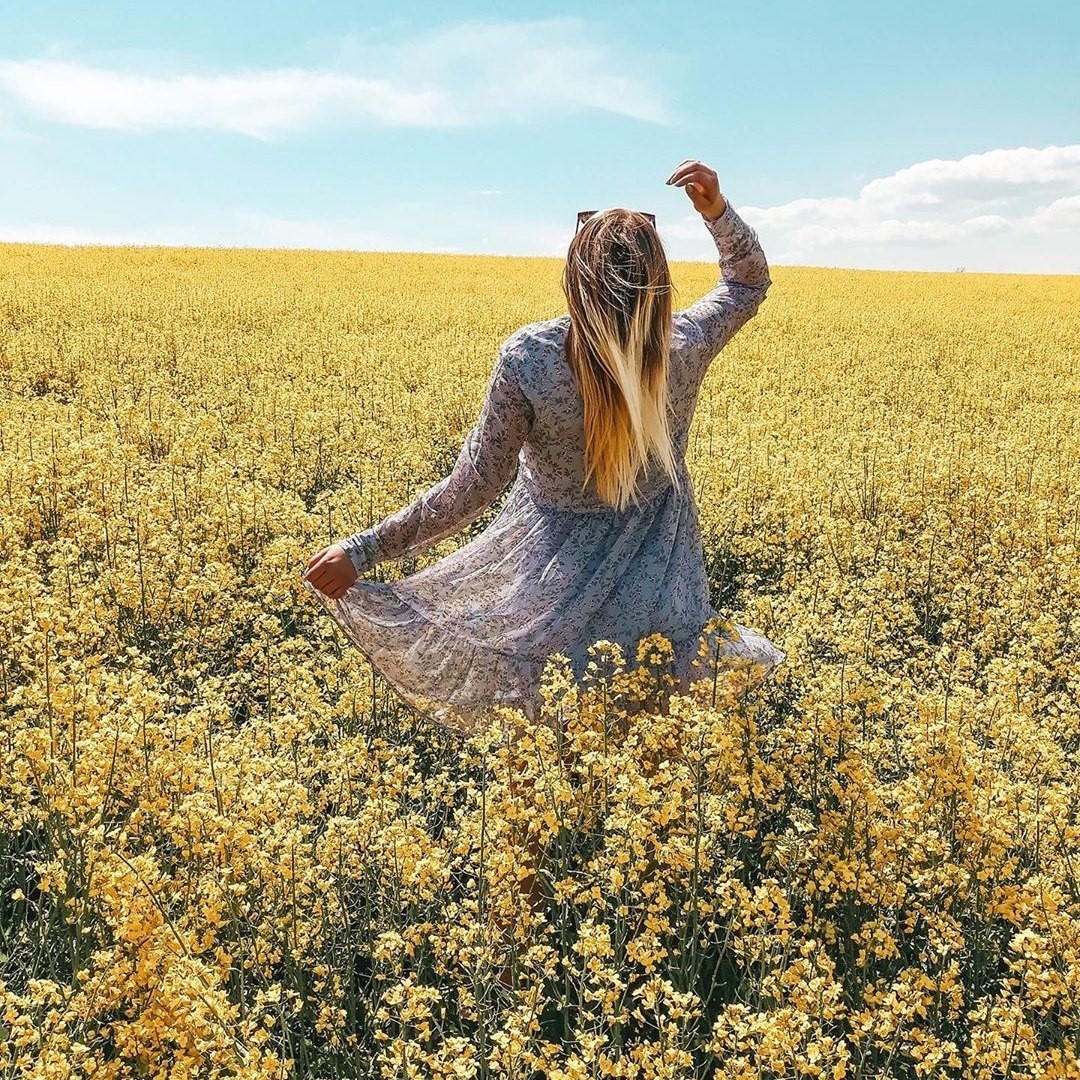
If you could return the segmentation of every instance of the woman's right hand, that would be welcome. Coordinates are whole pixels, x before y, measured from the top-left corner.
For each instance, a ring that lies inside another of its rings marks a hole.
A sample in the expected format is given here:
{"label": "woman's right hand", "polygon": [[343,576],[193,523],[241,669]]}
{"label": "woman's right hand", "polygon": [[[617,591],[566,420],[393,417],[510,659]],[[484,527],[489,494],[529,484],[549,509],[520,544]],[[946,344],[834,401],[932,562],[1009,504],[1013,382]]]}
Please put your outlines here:
{"label": "woman's right hand", "polygon": [[357,572],[346,552],[340,544],[333,544],[322,549],[310,558],[302,575],[321,592],[332,599],[340,599],[357,579]]}
{"label": "woman's right hand", "polygon": [[726,210],[726,201],[720,191],[717,173],[697,160],[685,159],[676,168],[665,183],[683,186],[695,209],[708,219],[716,219]]}

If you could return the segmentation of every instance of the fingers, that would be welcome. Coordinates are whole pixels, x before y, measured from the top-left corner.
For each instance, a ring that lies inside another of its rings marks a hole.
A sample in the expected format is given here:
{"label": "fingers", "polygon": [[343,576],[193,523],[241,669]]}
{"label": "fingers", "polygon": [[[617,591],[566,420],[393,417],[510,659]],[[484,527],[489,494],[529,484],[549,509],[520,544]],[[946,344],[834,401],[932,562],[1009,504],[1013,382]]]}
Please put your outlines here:
{"label": "fingers", "polygon": [[694,169],[680,175],[674,180],[667,182],[675,186],[694,188],[704,194],[715,187],[718,191],[718,185],[716,177],[710,170],[702,169]]}
{"label": "fingers", "polygon": [[683,187],[697,209],[710,204],[719,193],[719,184],[716,172],[696,160],[688,160],[677,167],[666,184]]}
{"label": "fingers", "polygon": [[318,586],[320,582],[325,582],[327,575],[327,567],[322,558],[324,552],[319,552],[308,561],[306,568],[302,575],[309,581]]}
{"label": "fingers", "polygon": [[308,581],[321,591],[328,595],[333,586],[334,580],[334,575],[326,568],[319,568],[321,569],[308,574]]}
{"label": "fingers", "polygon": [[699,166],[702,164],[694,159],[684,159],[673,171],[667,182],[670,184],[677,174],[683,167],[688,165]]}
{"label": "fingers", "polygon": [[355,574],[349,574],[347,569],[328,555],[330,548],[326,548],[311,558],[303,575],[309,582],[325,595],[333,599],[338,599],[347,592],[355,578]]}
{"label": "fingers", "polygon": [[313,585],[317,585],[322,581],[326,581],[326,579],[334,576],[330,572],[330,568],[320,563],[319,566],[312,567],[308,572],[308,579]]}
{"label": "fingers", "polygon": [[342,582],[341,579],[332,576],[328,578],[325,577],[318,581],[311,578],[308,579],[318,590],[326,596],[332,599],[339,599],[346,594],[351,586]]}
{"label": "fingers", "polygon": [[666,182],[668,184],[677,183],[695,173],[699,173],[704,177],[711,177],[716,178],[717,174],[712,169],[695,159],[685,159],[672,173]]}

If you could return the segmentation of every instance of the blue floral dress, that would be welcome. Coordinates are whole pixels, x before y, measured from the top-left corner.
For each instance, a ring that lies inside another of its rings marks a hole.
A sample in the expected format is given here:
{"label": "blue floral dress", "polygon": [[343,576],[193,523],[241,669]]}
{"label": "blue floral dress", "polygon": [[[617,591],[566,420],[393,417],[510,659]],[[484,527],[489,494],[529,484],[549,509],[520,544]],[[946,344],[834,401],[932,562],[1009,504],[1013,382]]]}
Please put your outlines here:
{"label": "blue floral dress", "polygon": [[[564,349],[569,314],[523,326],[504,341],[493,367],[481,411],[450,474],[411,504],[373,526],[340,541],[360,576],[377,563],[414,555],[471,523],[515,480],[501,512],[483,532],[447,556],[398,581],[357,580],[339,600],[326,597],[304,577],[305,585],[404,700],[454,731],[470,732],[492,702],[506,704],[539,719],[539,685],[547,656],[563,652],[580,678],[590,645],[601,638],[619,643],[632,664],[640,637],[661,632],[673,642],[679,689],[712,672],[692,664],[706,640],[705,624],[719,614],[710,606],[697,509],[684,454],[700,386],[711,362],[737,330],[756,313],[772,281],[756,233],[728,204],[717,220],[701,219],[717,245],[721,278],[715,289],[674,317],[669,370],[669,403],[681,491],[651,456],[639,482],[639,502],[620,512],[599,500],[592,478],[584,488],[583,403]],[[708,643],[711,656],[765,676],[787,656],[763,636],[738,624]]]}

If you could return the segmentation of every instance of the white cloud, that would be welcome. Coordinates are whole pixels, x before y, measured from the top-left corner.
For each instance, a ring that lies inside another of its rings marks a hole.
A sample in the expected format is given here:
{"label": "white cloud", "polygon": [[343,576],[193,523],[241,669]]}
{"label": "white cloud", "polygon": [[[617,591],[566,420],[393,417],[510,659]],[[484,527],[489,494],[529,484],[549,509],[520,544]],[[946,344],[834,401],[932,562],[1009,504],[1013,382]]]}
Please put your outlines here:
{"label": "white cloud", "polygon": [[[890,269],[956,269],[1008,272],[1080,273],[1080,145],[996,149],[955,159],[935,159],[915,164],[864,184],[856,195],[798,199],[775,206],[742,205],[734,194],[731,199],[739,214],[757,230],[772,263],[844,266]],[[700,258],[707,241],[698,215],[694,213],[661,230],[670,258]]]}
{"label": "white cloud", "polygon": [[341,42],[333,70],[297,67],[210,73],[175,71],[130,71],[54,57],[0,60],[0,90],[32,113],[49,120],[81,126],[138,132],[191,128],[215,129],[263,139],[324,124],[366,124],[412,127],[450,127],[527,119],[542,111],[593,108],[660,124],[671,122],[663,94],[643,72],[646,65],[596,39],[596,31],[576,16],[518,22],[473,20],[396,43],[363,43],[351,37]]}
{"label": "white cloud", "polygon": [[1058,198],[1048,205],[1039,207],[1025,219],[1026,228],[1032,232],[1051,232],[1059,230],[1068,230],[1075,233],[1080,232],[1080,194]]}
{"label": "white cloud", "polygon": [[288,130],[300,130],[321,121],[369,120],[390,125],[411,125],[447,122],[447,103],[439,90],[416,90],[394,87],[385,80],[290,69],[235,74],[155,76],[97,69],[64,61],[31,60],[0,62],[0,84],[42,117],[79,126],[125,130],[136,132],[197,127],[217,129],[262,138]]}
{"label": "white cloud", "polygon": [[1043,189],[1054,186],[1076,187],[1080,181],[1080,145],[1058,147],[1053,145],[1042,149],[1024,147],[992,150],[952,160],[932,159],[900,170],[890,176],[874,180],[863,187],[859,197],[868,204],[897,209],[906,205],[943,205],[948,203],[985,202],[1014,196],[1035,188]]}
{"label": "white cloud", "polygon": [[477,192],[482,196],[497,196],[503,194],[502,190],[498,189],[482,189]]}
{"label": "white cloud", "polygon": [[[1080,273],[1080,146],[996,150],[955,160],[919,163],[863,185],[856,195],[798,199],[771,207],[740,203],[737,193],[731,192],[732,206],[758,231],[771,265],[807,265],[903,269],[1046,273]],[[573,221],[556,223],[478,213],[470,222],[462,211],[451,216],[442,235],[430,231],[432,216],[424,203],[408,203],[384,210],[381,220],[398,222],[392,233],[373,228],[363,220],[345,217],[289,218],[249,208],[235,208],[197,226],[165,225],[119,231],[74,225],[36,224],[0,228],[0,241],[37,241],[59,243],[162,244],[441,252],[564,257],[573,234]],[[715,260],[715,250],[698,214],[692,211],[669,223],[661,213],[658,225],[669,259]],[[411,222],[424,221],[424,231],[409,232]]]}

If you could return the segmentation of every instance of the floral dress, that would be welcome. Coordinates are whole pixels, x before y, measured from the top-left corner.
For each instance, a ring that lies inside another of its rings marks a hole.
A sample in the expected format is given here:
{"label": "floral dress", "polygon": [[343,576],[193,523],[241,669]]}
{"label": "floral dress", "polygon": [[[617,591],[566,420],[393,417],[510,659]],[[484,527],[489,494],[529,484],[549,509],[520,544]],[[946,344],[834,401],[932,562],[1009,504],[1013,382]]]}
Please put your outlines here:
{"label": "floral dress", "polygon": [[415,555],[474,521],[515,480],[501,511],[484,531],[445,557],[397,581],[379,582],[358,578],[340,599],[327,598],[304,576],[304,584],[404,700],[452,730],[471,732],[493,702],[517,707],[530,719],[539,719],[539,686],[547,656],[564,653],[580,678],[592,643],[600,639],[619,643],[632,663],[640,637],[662,632],[672,643],[679,690],[712,672],[692,663],[705,643],[712,659],[766,676],[787,656],[764,636],[737,624],[710,641],[704,625],[719,614],[710,606],[697,509],[685,460],[688,435],[702,379],[725,343],[757,312],[772,281],[756,233],[728,204],[716,220],[701,219],[717,245],[721,278],[714,290],[674,316],[669,369],[669,407],[680,491],[651,455],[640,476],[638,504],[619,511],[599,499],[592,478],[584,488],[583,403],[564,349],[569,314],[524,326],[505,339],[494,364],[478,421],[469,433],[451,473],[408,506],[340,542],[360,576],[378,562]]}

